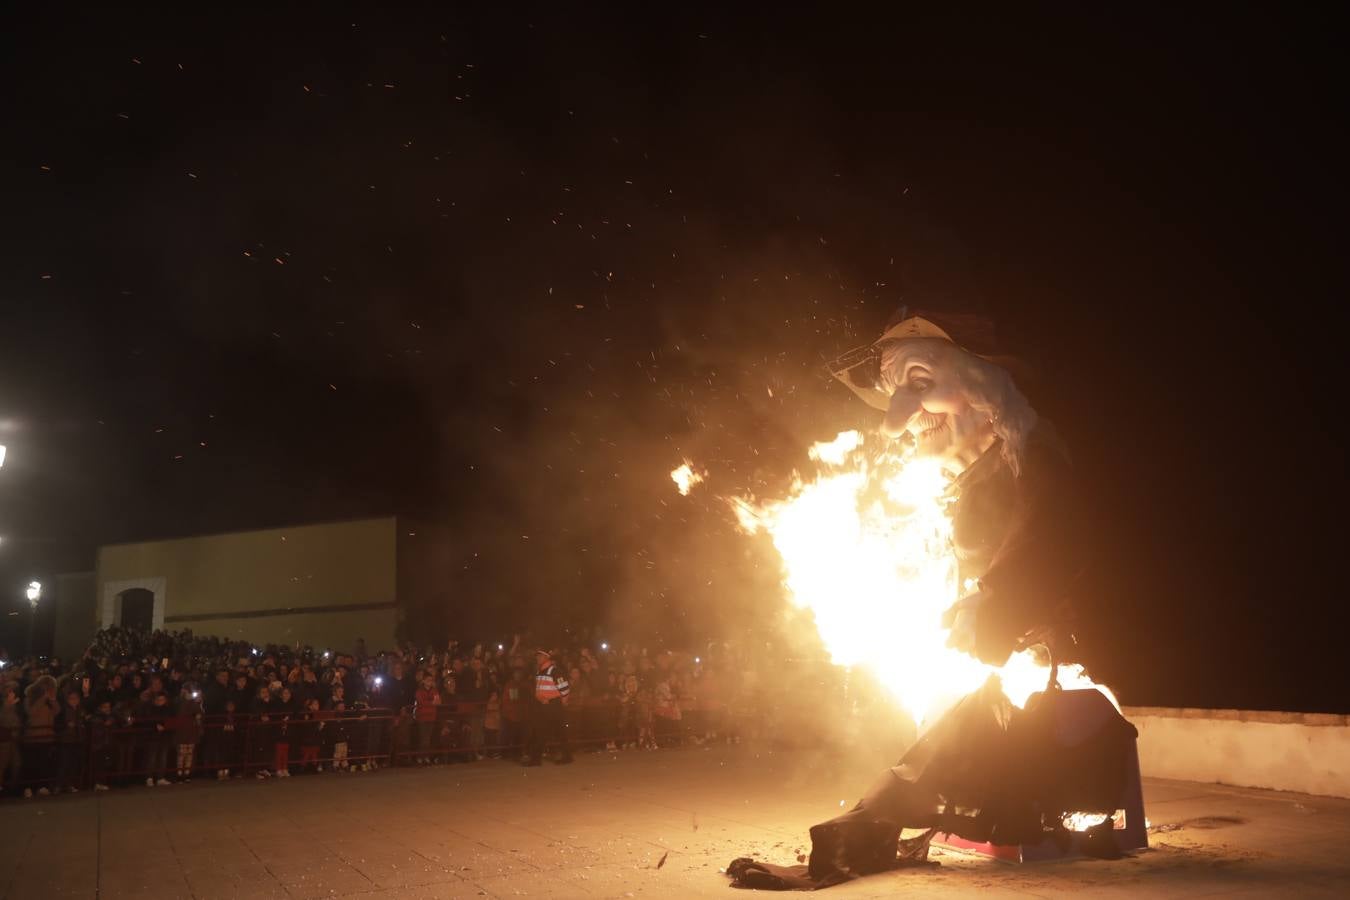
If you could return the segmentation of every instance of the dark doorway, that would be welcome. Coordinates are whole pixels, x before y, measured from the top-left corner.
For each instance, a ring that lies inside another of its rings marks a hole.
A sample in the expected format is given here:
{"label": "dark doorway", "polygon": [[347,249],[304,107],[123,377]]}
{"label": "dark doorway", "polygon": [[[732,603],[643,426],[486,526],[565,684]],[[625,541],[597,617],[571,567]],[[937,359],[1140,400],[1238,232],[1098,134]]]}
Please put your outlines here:
{"label": "dark doorway", "polygon": [[154,592],[143,588],[132,588],[120,593],[121,605],[120,625],[125,628],[148,632],[153,628]]}

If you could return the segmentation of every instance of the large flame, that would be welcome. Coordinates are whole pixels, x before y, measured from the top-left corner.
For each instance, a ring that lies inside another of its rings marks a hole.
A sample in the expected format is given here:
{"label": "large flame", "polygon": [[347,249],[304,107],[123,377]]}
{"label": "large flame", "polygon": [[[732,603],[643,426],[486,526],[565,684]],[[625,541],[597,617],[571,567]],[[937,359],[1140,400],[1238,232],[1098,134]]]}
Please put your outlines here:
{"label": "large flame", "polygon": [[[1019,707],[1047,684],[1050,671],[1029,652],[1015,654],[1003,667],[992,667],[948,646],[942,615],[962,594],[952,542],[951,481],[933,460],[907,458],[892,450],[869,453],[859,432],[842,432],[833,441],[814,444],[808,455],[820,465],[815,478],[797,478],[786,498],[760,503],[736,497],[729,502],[747,533],[767,532],[783,561],[787,594],[794,605],[811,610],[822,641],[837,665],[865,667],[873,673],[918,724],[932,719],[997,673],[1008,698]],[[1065,688],[1094,686],[1078,666],[1060,666],[1057,682]]]}

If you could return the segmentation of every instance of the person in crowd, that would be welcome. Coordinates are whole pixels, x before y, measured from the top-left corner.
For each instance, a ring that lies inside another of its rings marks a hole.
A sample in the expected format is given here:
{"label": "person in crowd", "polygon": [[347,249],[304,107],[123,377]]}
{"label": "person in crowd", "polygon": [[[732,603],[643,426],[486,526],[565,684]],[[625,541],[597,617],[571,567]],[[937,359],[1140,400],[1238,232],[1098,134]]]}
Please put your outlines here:
{"label": "person in crowd", "polygon": [[345,690],[345,695],[349,705],[359,699],[363,699],[363,693],[365,685],[365,674],[357,664],[355,656],[345,656],[346,663],[340,670],[340,680]]}
{"label": "person in crowd", "polygon": [[[383,675],[372,675],[373,688],[370,695],[370,714],[367,719],[368,729],[366,745],[373,751],[367,763],[369,769],[376,769],[384,765],[397,765],[412,744],[412,720],[410,706],[391,706],[400,693],[396,688],[391,694],[388,683]],[[382,750],[388,747],[387,756]]]}
{"label": "person in crowd", "polygon": [[433,675],[428,671],[423,673],[420,685],[415,694],[415,702],[414,715],[417,745],[415,762],[420,765],[430,765],[433,741],[438,727],[438,711],[443,700],[436,687]]}
{"label": "person in crowd", "polygon": [[168,695],[171,705],[175,705],[177,701],[190,686],[185,680],[185,671],[176,665],[170,670],[168,678],[164,683],[165,691]]}
{"label": "person in crowd", "polygon": [[202,737],[204,710],[200,699],[201,693],[194,685],[190,685],[180,692],[175,718],[174,739],[177,754],[176,763],[176,772],[178,779],[190,782],[193,771],[196,748]]}
{"label": "person in crowd", "polygon": [[654,689],[650,681],[644,681],[638,677],[638,684],[635,700],[635,716],[638,734],[637,749],[654,750],[658,749],[654,728],[654,717],[653,710],[655,702]]}
{"label": "person in crowd", "polygon": [[541,765],[546,747],[553,744],[556,754],[555,763],[566,764],[573,762],[567,735],[566,707],[570,691],[570,685],[562,669],[554,663],[552,650],[541,648],[536,651],[536,672],[532,704],[529,708],[527,747],[520,763],[525,766]]}
{"label": "person in crowd", "polygon": [[258,684],[248,673],[247,668],[235,672],[232,682],[232,688],[230,696],[235,702],[237,711],[242,712],[249,710],[257,695]]}
{"label": "person in crowd", "polygon": [[275,763],[278,738],[279,718],[275,715],[276,707],[273,702],[270,686],[260,685],[249,708],[253,741],[253,745],[250,749],[250,758],[256,762],[255,777],[260,780],[272,777],[272,772],[269,767]]}
{"label": "person in crowd", "polygon": [[109,774],[123,771],[125,767],[118,767],[119,751],[125,742],[117,740],[118,719],[113,710],[112,700],[106,694],[98,703],[88,721],[93,787],[95,791],[107,791],[112,780]]}
{"label": "person in crowd", "polygon": [[301,676],[295,688],[296,694],[302,703],[307,705],[310,700],[318,701],[321,706],[326,697],[326,693],[313,667],[305,664],[301,671]]}
{"label": "person in crowd", "polygon": [[494,687],[490,691],[488,698],[485,704],[484,723],[484,749],[488,758],[500,758],[500,745],[502,721],[501,700],[501,690]]}
{"label": "person in crowd", "polygon": [[381,685],[385,703],[391,710],[400,711],[413,705],[417,684],[412,672],[406,671],[401,661],[395,661],[390,668],[389,676],[382,679]]}
{"label": "person in crowd", "polygon": [[274,696],[272,702],[274,718],[278,723],[276,741],[274,745],[275,771],[277,777],[290,777],[289,766],[292,742],[291,725],[296,713],[294,697],[289,687],[282,686]]}
{"label": "person in crowd", "polygon": [[78,674],[74,679],[78,686],[81,709],[87,714],[92,712],[97,704],[98,695],[101,693],[96,686],[94,679],[87,670]]}
{"label": "person in crowd", "polygon": [[[628,665],[679,679],[686,661],[614,648],[603,654],[576,644],[547,658],[559,681],[568,685],[568,709],[540,700],[540,668],[527,666],[527,637],[517,634],[510,642],[451,642],[445,654],[412,645],[371,656],[301,647],[266,646],[183,632],[134,632],[111,627],[99,632],[68,675],[54,660],[25,660],[0,669],[8,707],[0,705],[0,784],[11,789],[28,784],[34,790],[92,785],[101,790],[133,778],[159,786],[188,777],[193,769],[213,770],[222,781],[234,772],[289,773],[294,755],[301,770],[376,768],[380,759],[435,760],[446,750],[472,760],[529,742],[536,755],[553,748],[564,762],[573,743],[613,739],[620,714],[643,741],[641,708],[629,695],[626,712],[619,674]],[[430,747],[426,747],[427,680],[440,696]],[[63,704],[73,695],[86,718],[77,724]],[[28,709],[45,689],[52,703],[38,705],[33,722],[25,724]],[[79,771],[71,769],[79,745]],[[409,682],[414,690],[400,703]]]}
{"label": "person in crowd", "polygon": [[228,669],[222,667],[216,670],[212,680],[205,689],[202,700],[203,714],[209,717],[219,716],[224,712],[226,701],[230,698],[231,692],[230,674]]}
{"label": "person in crowd", "polygon": [[55,792],[76,793],[83,782],[88,730],[81,691],[71,690],[65,693],[55,723],[56,774]]}
{"label": "person in crowd", "polygon": [[703,739],[705,743],[722,738],[722,710],[721,679],[713,667],[700,667],[694,671],[693,691],[698,701]]}
{"label": "person in crowd", "polygon": [[140,671],[134,671],[128,679],[124,679],[120,698],[136,705],[144,700],[143,694],[146,689],[144,677]]}
{"label": "person in crowd", "polygon": [[380,739],[388,719],[382,710],[373,719],[368,702],[364,699],[358,699],[353,702],[349,720],[351,724],[348,731],[350,754],[356,760],[352,767],[359,772],[371,771],[378,768],[374,751],[381,746]]}
{"label": "person in crowd", "polygon": [[458,699],[462,711],[467,706],[467,722],[470,753],[473,759],[483,760],[485,706],[491,687],[490,677],[484,665],[482,644],[475,646],[474,654],[458,680],[460,691]]}
{"label": "person in crowd", "polygon": [[171,715],[172,711],[168,704],[168,695],[161,691],[153,694],[148,705],[143,706],[136,719],[146,725],[146,760],[145,769],[147,773],[146,783],[148,787],[167,786],[172,783],[167,778],[168,759],[173,738]]}
{"label": "person in crowd", "polygon": [[593,696],[588,678],[584,675],[580,666],[571,666],[568,675],[570,689],[568,704],[569,727],[575,730],[576,740],[583,748],[587,747],[590,740],[596,736],[592,721],[592,702]]}
{"label": "person in crowd", "polygon": [[324,729],[327,725],[321,713],[319,699],[315,697],[304,702],[302,709],[292,727],[298,734],[300,753],[298,768],[302,773],[323,772],[323,766],[319,759]]}
{"label": "person in crowd", "polygon": [[346,708],[345,700],[340,696],[334,700],[331,710],[332,719],[326,724],[326,732],[331,742],[331,748],[324,754],[332,760],[331,770],[339,772],[347,772],[349,768],[348,758],[350,742],[348,723],[349,714]]}
{"label": "person in crowd", "polygon": [[[54,751],[55,723],[60,708],[56,697],[56,681],[51,675],[43,675],[30,684],[25,693],[25,723],[22,754],[27,771],[26,782],[37,785],[37,793],[42,796],[49,795],[55,767]],[[24,797],[32,797],[32,787],[24,787]]]}
{"label": "person in crowd", "polygon": [[595,698],[596,709],[594,714],[595,726],[605,740],[605,751],[618,751],[621,734],[619,726],[620,676],[618,672],[611,669],[606,670],[597,668],[593,673],[597,686]]}
{"label": "person in crowd", "polygon": [[442,701],[438,711],[438,726],[436,744],[439,750],[446,753],[447,760],[456,758],[447,751],[458,749],[462,744],[464,736],[461,732],[461,720],[459,716],[460,686],[458,678],[452,666],[447,666],[441,677],[440,690]]}
{"label": "person in crowd", "polygon": [[114,705],[118,703],[124,695],[124,675],[120,672],[114,672],[108,680],[104,691],[103,698],[108,700]]}
{"label": "person in crowd", "polygon": [[681,735],[682,713],[675,685],[675,676],[669,667],[658,667],[658,676],[653,689],[653,705],[652,710],[654,729],[658,741],[664,738],[668,743],[678,743]]}
{"label": "person in crowd", "polygon": [[525,716],[531,699],[527,692],[528,688],[523,668],[513,667],[501,692],[502,730],[502,742],[505,748],[504,755],[513,758],[519,754],[525,735]]}
{"label": "person in crowd", "polygon": [[639,681],[635,673],[629,673],[623,676],[622,684],[618,697],[618,725],[619,745],[621,749],[632,749],[638,746],[639,737],[639,722],[638,709]]}
{"label": "person in crowd", "polygon": [[204,768],[214,772],[217,780],[224,781],[230,777],[230,769],[242,761],[243,753],[242,742],[244,731],[242,716],[237,709],[235,701],[228,693],[222,692],[223,704],[219,712],[204,717],[201,745]]}
{"label": "person in crowd", "polygon": [[19,745],[23,724],[21,713],[22,708],[18,688],[12,684],[3,684],[3,698],[0,702],[0,791],[13,788],[19,780],[22,769],[22,760]]}

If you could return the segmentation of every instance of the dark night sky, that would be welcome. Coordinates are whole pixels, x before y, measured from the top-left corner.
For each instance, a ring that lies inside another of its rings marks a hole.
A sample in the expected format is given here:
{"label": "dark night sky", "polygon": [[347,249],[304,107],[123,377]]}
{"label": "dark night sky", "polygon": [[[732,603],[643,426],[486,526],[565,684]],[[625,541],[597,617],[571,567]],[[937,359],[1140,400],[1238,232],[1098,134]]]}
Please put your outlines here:
{"label": "dark night sky", "polygon": [[1213,10],[958,14],[807,12],[677,9],[652,19],[555,3],[538,12],[413,11],[326,3],[204,14],[32,8],[4,21],[3,241],[0,252],[0,439],[11,451],[0,477],[0,583],[16,599],[30,574],[89,568],[98,543],[403,511],[444,523],[455,602],[523,612],[556,598],[604,622],[656,621],[673,633],[734,631],[773,600],[762,565],[710,496],[679,499],[665,474],[686,454],[710,467],[717,491],[773,491],[815,440],[872,420],[820,371],[821,360],[871,337],[899,302],[979,306],[1041,374],[1028,392],[1071,441],[1106,546],[1091,619],[1111,640],[1099,668],[1127,702],[1346,711],[1339,514],[1347,496],[1338,428],[1340,247],[1345,228],[1331,23]]}

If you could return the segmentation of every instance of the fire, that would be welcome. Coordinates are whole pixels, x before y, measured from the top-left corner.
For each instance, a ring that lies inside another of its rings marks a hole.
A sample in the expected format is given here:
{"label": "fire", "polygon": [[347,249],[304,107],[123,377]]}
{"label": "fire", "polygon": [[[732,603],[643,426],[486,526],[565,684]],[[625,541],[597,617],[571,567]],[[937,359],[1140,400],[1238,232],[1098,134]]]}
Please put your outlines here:
{"label": "fire", "polygon": [[1125,821],[1126,811],[1122,809],[1111,815],[1080,812],[1071,813],[1063,818],[1062,822],[1067,831],[1085,832],[1104,823],[1110,817],[1113,829],[1121,829],[1125,827]]}
{"label": "fire", "polygon": [[[783,563],[784,584],[792,604],[811,610],[820,636],[836,665],[867,667],[918,724],[934,718],[961,697],[981,686],[992,673],[1000,677],[1005,694],[1019,707],[1046,685],[1050,672],[1029,651],[1017,654],[1001,667],[992,667],[949,647],[941,616],[961,596],[949,509],[954,498],[950,480],[934,461],[909,457],[891,449],[868,453],[862,434],[851,430],[809,449],[820,470],[813,479],[797,478],[785,499],[758,503],[739,497],[729,501],[744,531],[769,535]],[[1065,688],[1094,686],[1078,666],[1060,666],[1058,681]]]}
{"label": "fire", "polygon": [[685,460],[682,465],[671,471],[670,476],[675,483],[680,494],[686,496],[690,493],[692,487],[704,481],[704,474],[696,471],[689,460]]}

